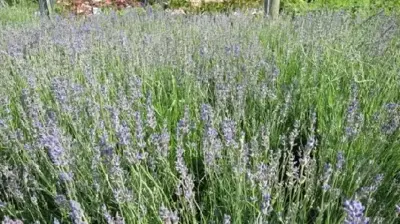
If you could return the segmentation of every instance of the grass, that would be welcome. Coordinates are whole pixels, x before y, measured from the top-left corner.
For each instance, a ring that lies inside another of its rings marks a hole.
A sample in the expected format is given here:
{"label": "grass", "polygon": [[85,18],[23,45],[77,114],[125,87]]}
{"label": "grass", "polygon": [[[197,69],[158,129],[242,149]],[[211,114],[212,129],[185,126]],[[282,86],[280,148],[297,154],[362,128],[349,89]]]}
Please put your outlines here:
{"label": "grass", "polygon": [[317,12],[272,22],[257,16],[242,14],[231,15],[211,14],[207,15],[175,16],[156,10],[144,12],[132,9],[123,14],[98,15],[85,19],[55,17],[51,22],[43,20],[15,26],[7,22],[0,31],[0,151],[0,217],[31,223],[37,221],[43,223],[121,223],[188,223],[340,223],[348,222],[361,223],[398,223],[396,206],[399,202],[399,136],[400,116],[399,35],[399,17],[379,14],[370,19],[341,12]]}
{"label": "grass", "polygon": [[39,18],[35,17],[35,12],[38,11],[38,7],[32,4],[25,4],[23,5],[4,7],[0,7],[0,25],[5,26],[3,25],[12,26],[19,25],[36,21]]}

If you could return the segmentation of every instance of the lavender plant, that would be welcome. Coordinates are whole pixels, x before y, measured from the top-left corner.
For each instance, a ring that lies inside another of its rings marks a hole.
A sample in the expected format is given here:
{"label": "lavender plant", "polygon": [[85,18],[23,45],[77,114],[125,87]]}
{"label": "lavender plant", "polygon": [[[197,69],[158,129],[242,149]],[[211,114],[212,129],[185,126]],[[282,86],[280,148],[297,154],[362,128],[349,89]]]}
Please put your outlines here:
{"label": "lavender plant", "polygon": [[399,162],[399,93],[400,79],[398,61],[400,57],[398,19],[395,15],[380,15],[371,20],[341,12],[317,12],[288,18],[284,16],[273,23],[248,13],[177,16],[153,9],[145,12],[129,9],[119,13],[102,14],[83,19],[58,16],[52,21],[39,21],[20,26],[5,26],[0,29],[0,181],[0,217],[3,223],[210,223],[393,223],[399,221],[398,214],[400,199]]}

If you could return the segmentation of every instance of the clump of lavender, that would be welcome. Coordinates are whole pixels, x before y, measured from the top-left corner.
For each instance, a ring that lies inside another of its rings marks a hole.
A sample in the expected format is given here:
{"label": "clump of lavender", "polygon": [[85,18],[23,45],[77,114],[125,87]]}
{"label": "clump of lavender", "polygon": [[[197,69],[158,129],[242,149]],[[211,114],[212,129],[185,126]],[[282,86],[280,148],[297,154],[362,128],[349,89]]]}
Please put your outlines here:
{"label": "clump of lavender", "polygon": [[81,207],[80,203],[74,200],[70,200],[69,202],[70,210],[70,215],[71,219],[74,224],[84,224],[88,223],[85,218],[85,215],[83,210]]}
{"label": "clump of lavender", "polygon": [[217,102],[216,104],[217,108],[221,111],[222,110],[226,107],[227,102],[230,96],[230,88],[228,84],[226,83],[217,83],[215,89],[216,98]]}
{"label": "clump of lavender", "polygon": [[158,141],[157,147],[157,151],[161,157],[166,158],[167,158],[169,154],[169,150],[170,136],[167,126],[167,122],[165,121],[163,125],[163,128],[161,133],[158,137],[157,139]]}
{"label": "clump of lavender", "polygon": [[48,133],[41,133],[40,138],[40,142],[47,150],[48,155],[50,159],[55,166],[63,166],[68,165],[69,161],[67,158],[67,153],[65,149],[62,144],[61,136],[58,129],[55,125],[50,125],[53,127],[50,127]]}
{"label": "clump of lavender", "polygon": [[63,107],[67,105],[69,96],[68,91],[69,83],[67,79],[63,78],[54,78],[52,81],[51,87],[51,91],[53,92],[54,97],[59,105]]}
{"label": "clump of lavender", "polygon": [[362,204],[362,203],[356,200],[346,200],[344,204],[344,209],[346,213],[346,217],[344,221],[345,224],[368,224],[369,222],[369,218],[364,216],[364,212],[365,208]]}
{"label": "clump of lavender", "polygon": [[127,99],[128,97],[128,102],[138,102],[139,99],[142,98],[143,95],[142,90],[142,79],[139,77],[135,75],[131,75],[133,76],[129,76],[129,79],[127,83],[128,88],[128,92]]}
{"label": "clump of lavender", "polygon": [[345,161],[345,159],[342,151],[339,151],[337,154],[336,169],[336,171],[340,172],[343,168]]}
{"label": "clump of lavender", "polygon": [[73,176],[74,176],[72,172],[62,172],[59,174],[59,178],[60,182],[64,183],[71,182],[73,180]]}
{"label": "clump of lavender", "polygon": [[25,196],[23,191],[25,183],[22,181],[24,181],[22,176],[21,178],[21,169],[23,169],[23,167],[19,167],[11,165],[4,165],[0,164],[0,189],[2,189],[7,194],[11,197],[12,197],[17,201],[24,201]]}
{"label": "clump of lavender", "polygon": [[381,129],[384,134],[389,135],[393,134],[394,133],[399,129],[400,125],[400,104],[390,103],[385,105],[386,113],[386,118],[384,122],[386,122],[382,125]]}
{"label": "clump of lavender", "polygon": [[111,121],[112,127],[113,129],[118,131],[120,123],[120,121],[119,116],[120,112],[117,108],[109,106],[110,107],[107,107],[108,110],[110,114]]}
{"label": "clump of lavender", "polygon": [[107,209],[106,205],[103,204],[101,208],[102,212],[103,212],[103,216],[105,219],[107,224],[124,224],[125,222],[124,218],[122,217],[117,213],[115,217],[112,217]]}
{"label": "clump of lavender", "polygon": [[207,104],[202,104],[200,110],[201,119],[204,123],[209,124],[213,121],[214,117],[213,113],[213,109],[211,105]]}
{"label": "clump of lavender", "polygon": [[59,194],[54,197],[54,202],[60,207],[64,207],[68,206],[68,202],[66,196],[62,194]]}
{"label": "clump of lavender", "polygon": [[114,224],[125,224],[125,219],[117,213],[115,216],[114,220]]}
{"label": "clump of lavender", "polygon": [[134,196],[132,190],[129,189],[124,186],[120,186],[124,184],[117,183],[114,184],[116,185],[112,191],[113,191],[113,195],[115,200],[118,204],[122,204],[131,202],[134,200]]}
{"label": "clump of lavender", "polygon": [[124,172],[121,166],[120,162],[120,158],[118,155],[114,154],[112,157],[110,167],[109,169],[110,179],[116,182],[120,180],[123,180],[124,174]]}
{"label": "clump of lavender", "polygon": [[273,167],[271,168],[267,165],[263,163],[262,163],[257,167],[257,171],[255,175],[256,182],[257,180],[258,187],[261,193],[261,211],[263,215],[269,215],[272,210],[271,201],[271,197],[270,193],[271,189],[271,179],[275,174],[276,176],[276,171]]}
{"label": "clump of lavender", "polygon": [[371,194],[375,193],[383,182],[384,176],[383,174],[380,174],[376,175],[373,182],[370,186],[362,187],[361,188],[357,194],[359,198],[365,198],[370,202],[372,203],[373,199],[371,196]]}
{"label": "clump of lavender", "polygon": [[327,190],[331,189],[331,185],[330,187],[329,182],[330,181],[333,170],[331,165],[330,163],[326,163],[324,167],[324,173],[322,177],[322,188],[324,192],[329,191]]}
{"label": "clump of lavender", "polygon": [[319,144],[317,139],[316,136],[316,135],[317,115],[315,111],[312,111],[311,114],[311,124],[309,128],[310,135],[308,136],[306,145],[304,150],[304,154],[303,165],[307,164],[310,160],[311,153],[313,149],[315,149],[318,144]]}
{"label": "clump of lavender", "polygon": [[218,166],[217,163],[217,159],[221,158],[222,148],[222,143],[218,136],[217,130],[213,128],[210,124],[206,124],[202,140],[202,149],[204,157],[204,162],[207,168],[211,170],[215,170],[216,171]]}
{"label": "clump of lavender", "polygon": [[212,123],[214,118],[213,109],[210,104],[202,104],[200,108],[200,116],[203,123],[205,124],[204,129],[204,133],[202,139],[202,150],[204,157],[204,162],[207,168],[212,170],[216,170],[217,166],[216,160],[220,157],[222,148],[222,143],[218,136],[218,131],[214,128]]}
{"label": "clump of lavender", "polygon": [[19,219],[14,219],[14,220],[10,218],[7,216],[5,216],[1,224],[23,224],[23,221]]}
{"label": "clump of lavender", "polygon": [[144,129],[143,127],[143,123],[140,112],[136,112],[134,113],[135,125],[136,123],[135,130],[135,135],[136,143],[139,148],[139,149],[143,150],[145,147],[146,146]]}
{"label": "clump of lavender", "polygon": [[113,218],[108,211],[105,205],[103,204],[101,208],[103,213],[103,217],[105,218],[107,223],[110,224],[112,224],[114,220],[113,219]]}
{"label": "clump of lavender", "polygon": [[5,208],[7,204],[7,203],[4,202],[0,200],[0,209]]}
{"label": "clump of lavender", "polygon": [[221,127],[225,142],[225,145],[228,147],[238,148],[238,144],[235,140],[236,130],[236,124],[233,120],[227,119],[226,119],[221,123]]}
{"label": "clump of lavender", "polygon": [[41,114],[43,106],[41,101],[37,99],[40,99],[35,91],[31,89],[23,89],[21,95],[21,101],[22,107],[25,113],[24,115],[26,120],[30,120],[33,128],[32,133],[34,138],[38,138],[39,133],[42,129],[43,128],[43,124],[41,120]]}
{"label": "clump of lavender", "polygon": [[131,140],[131,136],[130,129],[127,122],[126,121],[122,121],[122,124],[118,125],[117,135],[118,141],[121,146],[126,146],[130,145]]}
{"label": "clump of lavender", "polygon": [[189,116],[189,110],[188,106],[185,106],[183,118],[179,120],[177,130],[177,138],[180,139],[184,136],[188,134],[190,130],[189,121],[190,123]]}
{"label": "clump of lavender", "polygon": [[237,84],[236,87],[235,95],[235,99],[233,101],[234,106],[235,110],[238,114],[240,118],[244,116],[245,111],[245,102],[246,90],[247,86],[243,84]]}
{"label": "clump of lavender", "polygon": [[231,216],[226,214],[224,214],[224,217],[223,224],[231,224]]}
{"label": "clump of lavender", "polygon": [[399,215],[400,215],[400,204],[396,204],[398,205],[395,205],[396,214]]}
{"label": "clump of lavender", "polygon": [[261,211],[263,215],[268,216],[273,210],[272,206],[271,205],[271,195],[268,193],[264,192],[262,195],[261,206]]}
{"label": "clump of lavender", "polygon": [[292,101],[292,94],[293,94],[291,90],[288,90],[285,95],[285,102],[282,107],[281,110],[281,118],[279,120],[280,123],[284,123],[286,121],[289,111],[290,107],[291,107],[293,102]]}
{"label": "clump of lavender", "polygon": [[177,224],[179,223],[179,219],[178,214],[175,210],[175,212],[171,211],[162,205],[159,210],[159,215],[164,224]]}
{"label": "clump of lavender", "polygon": [[158,156],[162,158],[167,158],[169,153],[169,149],[170,135],[167,126],[167,122],[165,121],[163,125],[163,128],[161,132],[162,133],[152,134],[150,138],[153,143],[156,147],[157,153]]}
{"label": "clump of lavender", "polygon": [[359,132],[363,123],[364,119],[363,115],[359,112],[360,108],[359,101],[357,97],[358,95],[358,91],[357,87],[354,83],[351,88],[351,98],[346,113],[345,140],[350,140],[354,139]]}
{"label": "clump of lavender", "polygon": [[155,115],[154,108],[152,104],[152,101],[151,94],[149,94],[147,95],[146,104],[146,112],[147,110],[146,119],[147,117],[146,123],[148,127],[152,130],[155,130],[157,123]]}
{"label": "clump of lavender", "polygon": [[190,208],[192,211],[194,208],[194,196],[195,196],[193,191],[194,187],[194,182],[192,176],[191,176],[187,167],[184,160],[184,149],[180,142],[178,145],[176,151],[176,169],[180,175],[180,179],[177,188],[177,192],[176,192],[178,196],[184,196],[184,197]]}
{"label": "clump of lavender", "polygon": [[[97,165],[101,157],[103,160],[103,162],[108,163],[112,160],[113,152],[114,154],[114,149],[108,142],[108,133],[105,131],[104,131],[99,141],[98,145],[94,148],[94,152],[95,154],[93,157],[93,165]],[[104,123],[102,122],[101,122],[102,124]]]}

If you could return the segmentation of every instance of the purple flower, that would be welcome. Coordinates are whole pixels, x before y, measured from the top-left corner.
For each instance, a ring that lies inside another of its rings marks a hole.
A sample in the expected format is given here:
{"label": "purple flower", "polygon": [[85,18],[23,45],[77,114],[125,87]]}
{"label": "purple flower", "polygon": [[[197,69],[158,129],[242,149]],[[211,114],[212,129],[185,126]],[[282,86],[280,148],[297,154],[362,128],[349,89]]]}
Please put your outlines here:
{"label": "purple flower", "polygon": [[332,167],[330,163],[326,163],[324,167],[324,173],[322,179],[322,189],[325,191],[329,190],[332,187],[327,183],[329,183],[332,173]]}
{"label": "purple flower", "polygon": [[21,220],[17,219],[13,220],[11,219],[7,216],[5,216],[1,224],[23,224],[23,222]]}
{"label": "purple flower", "polygon": [[384,176],[383,174],[378,174],[375,178],[373,184],[369,186],[363,187],[360,189],[360,197],[365,197],[369,199],[370,194],[371,194],[377,191],[377,190],[381,184],[383,180]]}
{"label": "purple flower", "polygon": [[174,212],[169,210],[163,205],[162,205],[159,210],[159,215],[162,220],[164,224],[177,224],[179,222],[179,218],[177,213],[176,211]]}
{"label": "purple flower", "polygon": [[226,146],[236,148],[238,145],[236,141],[235,142],[236,129],[236,125],[234,121],[232,120],[226,119],[222,122],[221,127],[224,138]]}
{"label": "purple flower", "polygon": [[177,136],[178,138],[182,138],[183,136],[188,134],[190,129],[189,126],[189,108],[186,106],[185,105],[184,114],[183,118],[179,120],[178,125],[177,132]]}
{"label": "purple flower", "polygon": [[224,214],[224,217],[223,224],[231,224],[231,216],[226,214]]}
{"label": "purple flower", "polygon": [[42,109],[42,106],[41,101],[38,100],[39,98],[32,90],[24,89],[22,91],[21,97],[21,101],[22,105],[27,117],[31,122],[34,129],[35,130],[33,130],[36,136],[37,132],[41,131],[43,127],[43,125],[40,119],[40,113]]}
{"label": "purple flower", "polygon": [[120,157],[118,155],[114,154],[111,161],[111,166],[109,170],[110,174],[110,179],[114,181],[117,181],[124,177],[124,172],[122,168],[121,169],[120,161]]}
{"label": "purple flower", "polygon": [[125,224],[125,221],[123,217],[122,217],[117,213],[115,216],[114,220],[114,224]]}
{"label": "purple flower", "polygon": [[176,169],[180,175],[180,179],[179,183],[177,187],[177,195],[181,196],[182,194],[191,207],[193,206],[194,194],[193,190],[194,188],[194,184],[192,176],[189,173],[189,171],[185,163],[184,158],[184,149],[182,145],[178,144],[176,151]]}
{"label": "purple flower", "polygon": [[0,209],[4,208],[5,206],[6,208],[7,203],[4,202],[0,200]]}
{"label": "purple flower", "polygon": [[400,105],[395,103],[389,103],[385,105],[385,107],[388,111],[389,112],[397,111],[395,110],[400,107]]}
{"label": "purple flower", "polygon": [[64,106],[68,101],[68,92],[67,88],[69,85],[68,80],[67,80],[63,78],[55,78],[52,80],[51,89],[57,102],[62,106]]}
{"label": "purple flower", "polygon": [[201,107],[200,111],[201,119],[203,122],[207,123],[211,123],[213,119],[213,111],[212,107],[208,104],[202,104]]}
{"label": "purple flower", "polygon": [[202,143],[202,149],[204,156],[204,162],[206,166],[207,167],[213,170],[217,169],[217,159],[221,158],[222,147],[223,149],[222,143],[218,136],[217,130],[216,130],[211,126],[207,124],[205,127]]}
{"label": "purple flower", "polygon": [[337,153],[337,157],[336,168],[338,170],[342,170],[343,166],[345,162],[345,159],[342,151],[340,151]]}
{"label": "purple flower", "polygon": [[369,219],[368,217],[364,217],[364,212],[365,208],[361,203],[361,202],[354,200],[346,200],[344,204],[344,209],[347,215],[344,221],[344,224],[367,224],[369,223]]}
{"label": "purple flower", "polygon": [[357,87],[354,83],[351,88],[351,100],[348,106],[346,116],[345,137],[348,141],[354,138],[359,132],[364,119],[363,120],[363,115],[359,112],[360,108],[359,102],[357,98],[358,91]]}
{"label": "purple flower", "polygon": [[154,110],[152,103],[151,96],[149,93],[146,100],[146,106],[147,112],[146,116],[147,118],[146,122],[147,126],[153,130],[155,130],[157,123],[155,115]]}
{"label": "purple flower", "polygon": [[107,209],[106,205],[103,204],[101,208],[102,212],[103,212],[103,216],[105,219],[107,224],[114,224],[114,220],[113,217],[112,217]]}
{"label": "purple flower", "polygon": [[73,180],[73,173],[71,172],[65,173],[67,172],[61,172],[59,175],[59,180],[63,183],[69,182]]}
{"label": "purple flower", "polygon": [[119,204],[123,204],[125,203],[132,202],[134,196],[132,190],[123,187],[119,187],[119,186],[113,189],[112,190],[115,201]]}
{"label": "purple flower", "polygon": [[216,90],[215,88],[216,93],[217,105],[220,107],[226,106],[225,105],[230,95],[230,89],[228,84],[218,83],[216,85]]}
{"label": "purple flower", "polygon": [[59,136],[54,135],[50,134],[42,134],[40,138],[40,141],[43,146],[47,149],[47,153],[50,159],[54,165],[59,166],[64,166],[68,164],[68,161],[65,154],[65,150],[60,141]]}
{"label": "purple flower", "polygon": [[128,86],[128,100],[131,102],[135,102],[143,96],[141,89],[142,89],[142,80],[138,77],[133,75],[129,77]]}
{"label": "purple flower", "polygon": [[400,204],[396,204],[398,205],[395,205],[395,207],[397,215],[400,215]]}
{"label": "purple flower", "polygon": [[131,136],[130,129],[126,121],[123,121],[121,125],[119,125],[117,133],[117,137],[120,145],[123,146],[127,146],[129,145],[131,140]]}
{"label": "purple flower", "polygon": [[271,197],[269,193],[263,193],[262,197],[261,206],[261,211],[263,214],[264,215],[269,215],[272,210],[271,203]]}
{"label": "purple flower", "polygon": [[203,46],[201,46],[199,50],[199,53],[201,57],[204,57],[207,52],[207,48]]}
{"label": "purple flower", "polygon": [[381,129],[384,134],[389,135],[393,134],[394,133],[399,129],[400,125],[400,108],[399,104],[391,103],[385,105],[386,111],[386,118],[385,122],[382,126]]}
{"label": "purple flower", "polygon": [[[105,160],[105,162],[110,162],[112,159],[114,152],[114,151],[113,147],[109,145],[108,140],[107,133],[105,132],[100,139],[98,144],[99,152],[100,152],[100,156]],[[93,158],[96,159],[96,157]],[[99,155],[95,155],[98,156],[99,156]]]}
{"label": "purple flower", "polygon": [[235,44],[233,47],[234,55],[235,57],[239,57],[240,53],[240,49],[241,51],[240,46],[239,44]]}
{"label": "purple flower", "polygon": [[62,207],[66,205],[67,201],[67,200],[65,196],[66,195],[56,195],[54,199],[55,203],[59,206]]}
{"label": "purple flower", "polygon": [[112,127],[115,128],[113,129],[118,131],[120,122],[119,117],[119,110],[113,107],[109,107],[106,109],[108,109],[110,113],[112,126]]}
{"label": "purple flower", "polygon": [[159,147],[157,150],[162,157],[167,158],[168,156],[169,151],[170,135],[167,128],[167,124],[165,121],[163,127],[161,134],[158,139],[159,141]]}
{"label": "purple flower", "polygon": [[141,114],[139,112],[135,112],[134,115],[136,125],[135,134],[137,145],[140,149],[144,149],[146,145],[144,138],[145,138],[145,135],[143,127],[143,122],[141,118]]}
{"label": "purple flower", "polygon": [[80,203],[74,200],[70,200],[69,202],[70,210],[70,215],[71,219],[74,224],[85,224],[87,223],[84,216],[84,212],[81,207]]}

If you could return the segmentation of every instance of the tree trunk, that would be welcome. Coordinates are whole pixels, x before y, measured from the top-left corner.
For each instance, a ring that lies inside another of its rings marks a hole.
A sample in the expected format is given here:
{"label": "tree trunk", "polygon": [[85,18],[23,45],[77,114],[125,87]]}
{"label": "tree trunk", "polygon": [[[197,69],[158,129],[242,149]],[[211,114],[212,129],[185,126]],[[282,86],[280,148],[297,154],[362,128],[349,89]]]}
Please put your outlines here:
{"label": "tree trunk", "polygon": [[55,0],[39,0],[39,8],[41,16],[50,16],[51,13],[52,15],[52,11],[54,6]]}
{"label": "tree trunk", "polygon": [[279,15],[280,4],[280,0],[264,0],[264,9],[265,15],[271,18],[272,19],[277,19]]}

